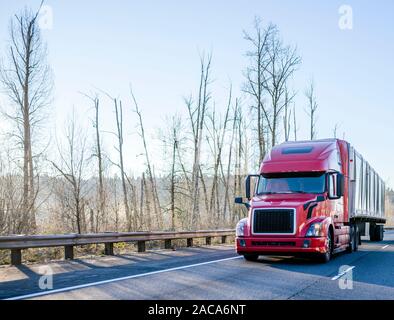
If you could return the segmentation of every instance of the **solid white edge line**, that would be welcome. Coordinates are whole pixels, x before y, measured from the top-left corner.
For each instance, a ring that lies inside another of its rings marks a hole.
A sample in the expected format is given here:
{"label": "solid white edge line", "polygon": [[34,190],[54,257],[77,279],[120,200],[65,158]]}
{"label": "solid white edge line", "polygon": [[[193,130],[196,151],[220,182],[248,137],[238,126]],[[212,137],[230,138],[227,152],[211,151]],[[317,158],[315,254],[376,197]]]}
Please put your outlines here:
{"label": "solid white edge line", "polygon": [[355,266],[352,266],[350,267],[341,273],[333,277],[331,280],[336,280],[340,278],[346,274],[348,272],[355,268]]}
{"label": "solid white edge line", "polygon": [[189,268],[221,262],[226,261],[238,259],[243,256],[234,257],[216,260],[194,264],[155,271],[139,274],[117,278],[106,280],[85,284],[68,287],[30,294],[15,297],[4,299],[5,300],[19,300],[31,298],[53,294],[58,293],[95,286],[106,284],[114,282],[136,278],[152,275],[168,272],[180,270]]}
{"label": "solid white edge line", "polygon": [[390,246],[388,245],[386,245],[381,248],[382,250],[387,248],[388,247]]}

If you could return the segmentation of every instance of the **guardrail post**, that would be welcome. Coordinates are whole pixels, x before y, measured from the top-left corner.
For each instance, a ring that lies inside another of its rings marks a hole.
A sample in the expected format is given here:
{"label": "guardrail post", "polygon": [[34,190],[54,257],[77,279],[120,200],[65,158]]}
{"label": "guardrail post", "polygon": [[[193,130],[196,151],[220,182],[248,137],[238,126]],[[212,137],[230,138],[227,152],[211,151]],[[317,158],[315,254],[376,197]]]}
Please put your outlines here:
{"label": "guardrail post", "polygon": [[172,239],[169,239],[165,240],[165,249],[171,249],[171,243],[172,245],[171,240]]}
{"label": "guardrail post", "polygon": [[70,260],[74,259],[74,253],[73,246],[69,245],[65,246],[64,245],[65,256],[65,260]]}
{"label": "guardrail post", "polygon": [[192,247],[193,245],[193,238],[188,238],[187,241],[187,247]]}
{"label": "guardrail post", "polygon": [[114,255],[113,244],[114,243],[105,243],[105,247],[104,254],[107,255],[112,255],[110,256]]}
{"label": "guardrail post", "polygon": [[227,236],[222,236],[221,239],[222,244],[225,244],[226,242]]}
{"label": "guardrail post", "polygon": [[206,245],[211,245],[211,239],[213,238],[209,237],[206,237]]}
{"label": "guardrail post", "polygon": [[11,264],[14,265],[21,265],[22,261],[22,258],[21,249],[11,249]]}
{"label": "guardrail post", "polygon": [[146,250],[145,241],[139,241],[137,242],[138,252],[145,252]]}

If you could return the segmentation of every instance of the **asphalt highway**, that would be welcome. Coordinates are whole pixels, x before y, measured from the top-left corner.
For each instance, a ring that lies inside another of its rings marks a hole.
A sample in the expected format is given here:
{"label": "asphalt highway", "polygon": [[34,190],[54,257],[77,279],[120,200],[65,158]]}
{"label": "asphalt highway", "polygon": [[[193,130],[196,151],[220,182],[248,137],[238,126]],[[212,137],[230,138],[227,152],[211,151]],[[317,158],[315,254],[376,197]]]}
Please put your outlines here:
{"label": "asphalt highway", "polygon": [[[249,262],[235,254],[233,246],[229,245],[189,248],[180,248],[176,251],[161,250],[126,255],[69,261],[52,262],[44,265],[24,265],[17,267],[0,267],[0,299],[164,299],[176,300],[191,299],[204,300],[209,299],[263,299],[300,299],[304,300],[315,299],[321,300],[330,299],[394,299],[394,231],[386,231],[384,242],[364,241],[358,252],[350,254],[344,253],[337,255],[326,265],[306,259],[287,257],[271,257],[261,256],[258,262]],[[53,278],[41,278],[43,274],[47,274],[53,271]],[[52,289],[40,289],[40,285],[48,285],[52,284]]]}

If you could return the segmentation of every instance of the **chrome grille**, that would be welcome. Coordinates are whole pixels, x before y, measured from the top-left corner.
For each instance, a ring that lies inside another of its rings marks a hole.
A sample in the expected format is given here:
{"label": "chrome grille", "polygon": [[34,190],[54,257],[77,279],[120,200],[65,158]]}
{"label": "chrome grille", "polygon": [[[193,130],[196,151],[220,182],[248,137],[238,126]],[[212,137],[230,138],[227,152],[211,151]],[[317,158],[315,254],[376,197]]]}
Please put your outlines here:
{"label": "chrome grille", "polygon": [[253,224],[253,233],[262,234],[294,234],[295,228],[294,224],[295,216],[295,209],[257,209],[254,211]]}

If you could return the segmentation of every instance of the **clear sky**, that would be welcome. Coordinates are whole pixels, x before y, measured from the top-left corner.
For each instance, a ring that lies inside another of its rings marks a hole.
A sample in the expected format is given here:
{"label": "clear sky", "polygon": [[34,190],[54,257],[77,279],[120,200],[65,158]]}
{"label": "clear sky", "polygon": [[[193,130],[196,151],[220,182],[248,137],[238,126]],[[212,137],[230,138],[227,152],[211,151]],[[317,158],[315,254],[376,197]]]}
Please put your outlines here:
{"label": "clear sky", "polygon": [[[213,54],[213,73],[215,81],[212,90],[217,105],[224,105],[226,90],[231,82],[238,93],[244,79],[242,74],[247,62],[244,53],[249,48],[242,35],[242,29],[251,30],[254,16],[260,16],[263,21],[277,24],[285,41],[298,47],[303,63],[294,80],[294,87],[299,93],[296,99],[301,138],[307,138],[308,129],[304,110],[306,103],[303,93],[309,80],[314,78],[319,106],[318,117],[318,138],[332,137],[335,124],[339,124],[339,134],[354,145],[389,184],[394,188],[394,108],[393,104],[394,82],[394,1],[314,1],[310,0],[252,1],[207,0],[191,1],[100,1],[48,0],[44,3],[52,8],[53,14],[53,28],[43,31],[44,38],[48,43],[49,61],[54,71],[56,88],[53,111],[57,127],[61,127],[62,122],[74,106],[87,121],[92,113],[87,101],[79,92],[91,92],[96,87],[123,98],[127,112],[126,119],[128,166],[137,172],[141,166],[135,116],[132,112],[128,91],[131,82],[143,113],[150,139],[155,137],[157,127],[162,124],[166,114],[185,111],[182,97],[190,94],[197,86],[199,67],[199,52],[212,50]],[[10,16],[26,5],[37,7],[40,1],[20,1],[0,0],[0,47],[2,56],[8,37],[8,27]],[[340,5],[349,4],[353,10],[353,30],[341,30],[338,25]],[[105,130],[113,130],[113,107],[106,101],[103,119]],[[105,137],[106,149],[112,150],[111,137]],[[152,149],[154,161],[161,161],[156,149]]]}

